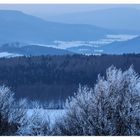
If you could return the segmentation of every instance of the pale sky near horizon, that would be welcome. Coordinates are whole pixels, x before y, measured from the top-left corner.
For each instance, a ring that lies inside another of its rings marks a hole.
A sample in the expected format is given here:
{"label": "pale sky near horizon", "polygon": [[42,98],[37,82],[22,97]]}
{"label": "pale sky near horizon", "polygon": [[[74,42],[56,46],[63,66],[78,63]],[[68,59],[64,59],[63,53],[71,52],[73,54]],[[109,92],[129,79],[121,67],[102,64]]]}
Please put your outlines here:
{"label": "pale sky near horizon", "polygon": [[88,11],[104,9],[112,8],[117,7],[130,7],[140,9],[140,4],[109,4],[0,4],[0,10],[17,10],[22,11],[26,13],[41,17],[47,16],[51,16],[63,14],[67,13],[78,12]]}

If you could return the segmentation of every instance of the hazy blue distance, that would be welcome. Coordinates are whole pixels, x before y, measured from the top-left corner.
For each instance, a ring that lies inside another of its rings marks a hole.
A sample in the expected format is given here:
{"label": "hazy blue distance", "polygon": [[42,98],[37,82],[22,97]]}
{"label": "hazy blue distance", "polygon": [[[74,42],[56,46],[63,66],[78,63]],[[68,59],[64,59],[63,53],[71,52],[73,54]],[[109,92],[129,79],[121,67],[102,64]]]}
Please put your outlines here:
{"label": "hazy blue distance", "polygon": [[4,9],[5,10],[19,10],[32,15],[41,17],[46,19],[47,17],[52,16],[64,14],[69,13],[81,12],[88,11],[99,10],[111,8],[120,7],[128,7],[140,9],[140,4],[0,4],[0,10]]}

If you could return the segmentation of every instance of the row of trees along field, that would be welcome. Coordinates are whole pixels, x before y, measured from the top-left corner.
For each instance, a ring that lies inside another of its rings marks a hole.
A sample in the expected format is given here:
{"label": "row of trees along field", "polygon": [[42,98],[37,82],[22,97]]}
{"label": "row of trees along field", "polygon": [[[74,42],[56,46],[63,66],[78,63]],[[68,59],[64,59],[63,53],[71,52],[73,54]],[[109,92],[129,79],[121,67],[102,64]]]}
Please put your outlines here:
{"label": "row of trees along field", "polygon": [[131,54],[125,55],[112,55],[92,56],[76,55],[68,56],[70,55],[58,56],[36,56],[26,57],[4,58],[0,58],[0,84],[8,86],[11,90],[15,92],[15,96],[19,99],[25,97],[32,100],[38,100],[42,102],[48,101],[53,102],[57,102],[64,101],[68,96],[72,96],[77,89],[79,84],[84,85],[91,87],[95,84],[98,74],[105,75],[106,69],[112,65],[117,66],[115,67],[120,68],[124,70],[128,69],[132,64],[137,72],[140,73],[140,54]]}

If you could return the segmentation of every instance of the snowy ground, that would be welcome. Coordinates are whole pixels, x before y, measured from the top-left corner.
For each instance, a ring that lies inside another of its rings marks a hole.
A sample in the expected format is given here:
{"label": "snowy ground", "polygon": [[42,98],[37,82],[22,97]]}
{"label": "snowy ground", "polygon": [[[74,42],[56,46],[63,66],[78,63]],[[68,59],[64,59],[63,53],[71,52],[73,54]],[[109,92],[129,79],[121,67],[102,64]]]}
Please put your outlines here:
{"label": "snowy ground", "polygon": [[65,110],[46,110],[47,115],[48,114],[51,124],[53,124],[54,123],[56,119],[61,119],[59,118],[63,117],[64,113],[65,115]]}
{"label": "snowy ground", "polygon": [[13,57],[21,56],[23,55],[12,53],[4,52],[0,52],[0,57],[6,57],[8,58]]}
{"label": "snowy ground", "polygon": [[[65,110],[63,109],[39,109],[36,111],[40,113],[38,114],[42,117],[46,117],[47,120],[48,118],[52,126],[55,122],[56,120],[57,119],[61,119],[59,118],[63,117],[64,113],[65,115]],[[29,109],[28,114],[29,117],[35,112],[31,109]]]}
{"label": "snowy ground", "polygon": [[100,47],[104,45],[109,44],[116,41],[126,41],[130,39],[132,39],[138,36],[138,35],[121,34],[116,34],[118,35],[113,34],[115,35],[106,35],[106,37],[95,41],[62,41],[58,40],[54,41],[55,42],[51,45],[41,44],[35,44],[37,45],[41,45],[45,47],[51,47],[61,49],[65,49],[73,47],[84,46],[96,47]]}
{"label": "snowy ground", "polygon": [[[49,47],[67,50],[71,51],[75,53],[89,55],[101,55],[103,50],[99,49],[101,47],[108,44],[112,43],[116,41],[126,41],[134,38],[138,36],[138,35],[121,34],[113,35],[114,34],[110,35],[106,35],[104,38],[94,41],[96,40],[92,41],[93,40],[89,41],[66,41],[56,40],[50,44],[32,44],[32,43],[29,45],[39,45],[43,47]],[[22,56],[22,55],[14,53],[2,52],[0,52],[0,58],[3,57],[9,58],[12,57]],[[20,43],[22,44],[18,47],[22,47],[23,43]],[[69,50],[71,48],[75,48],[73,47],[77,48],[73,50],[74,49]],[[82,45],[82,48],[78,48],[76,47],[81,47]]]}

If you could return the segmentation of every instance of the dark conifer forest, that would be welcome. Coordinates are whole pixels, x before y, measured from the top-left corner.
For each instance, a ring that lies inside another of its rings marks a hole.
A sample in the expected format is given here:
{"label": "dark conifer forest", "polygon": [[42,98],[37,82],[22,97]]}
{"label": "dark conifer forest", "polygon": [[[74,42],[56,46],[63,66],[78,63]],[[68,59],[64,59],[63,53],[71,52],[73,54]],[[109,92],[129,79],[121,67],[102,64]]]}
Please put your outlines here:
{"label": "dark conifer forest", "polygon": [[4,58],[0,58],[0,85],[4,85],[10,87],[11,90],[14,91],[17,98],[26,98],[30,100],[37,100],[41,102],[58,101],[65,101],[66,98],[73,95],[77,91],[79,84],[84,85],[88,85],[86,86],[92,87],[96,81],[99,73],[104,77],[107,68],[113,65],[124,70],[128,69],[132,64],[136,72],[140,73],[140,54],[127,54],[122,55],[113,55],[91,56],[78,55],[50,56],[34,56],[26,57]]}

